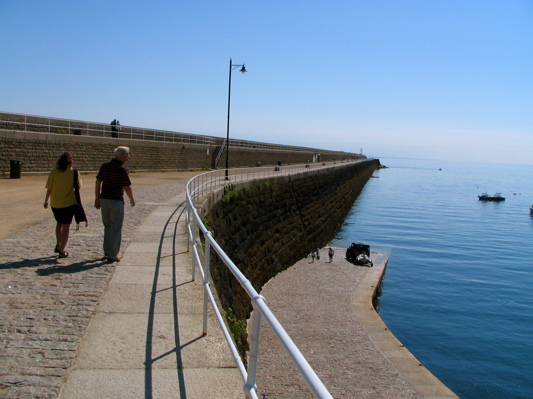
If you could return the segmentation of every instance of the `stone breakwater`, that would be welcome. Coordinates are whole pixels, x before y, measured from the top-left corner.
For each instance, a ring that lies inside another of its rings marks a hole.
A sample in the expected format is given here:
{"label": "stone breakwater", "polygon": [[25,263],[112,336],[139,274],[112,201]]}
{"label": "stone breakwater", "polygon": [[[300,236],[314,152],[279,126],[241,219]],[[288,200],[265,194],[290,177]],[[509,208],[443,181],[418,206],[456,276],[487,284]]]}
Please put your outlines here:
{"label": "stone breakwater", "polygon": [[[72,230],[67,250],[72,254],[69,258],[58,260],[53,251],[55,244],[54,228],[55,224],[50,211],[50,219],[32,226],[0,242],[0,398],[31,398],[49,399],[57,397],[93,312],[115,268],[113,264],[105,263],[102,259],[102,245],[103,229],[99,213],[91,205],[86,205],[89,227],[81,227],[79,231]],[[185,181],[154,186],[135,191],[137,205],[132,208],[127,205],[123,234],[123,248],[127,245],[141,221],[150,214],[157,204],[165,202],[183,192],[185,188]]]}
{"label": "stone breakwater", "polygon": [[[113,149],[120,145],[131,147],[131,156],[128,165],[131,170],[147,170],[151,171],[172,170],[209,169],[224,168],[226,151],[222,151],[222,156],[217,164],[216,159],[221,149],[222,140],[204,145],[200,144],[180,143],[143,140],[127,137],[115,138],[71,135],[63,134],[10,131],[0,129],[0,172],[7,173],[10,169],[10,160],[22,160],[22,173],[33,172],[47,172],[53,168],[61,153],[67,150],[73,154],[77,168],[83,171],[96,171],[102,163],[112,157]],[[309,163],[317,153],[312,150],[285,150],[233,147],[230,150],[229,164],[230,168],[255,166],[259,164],[266,165],[273,165],[280,161],[284,164],[300,164]],[[321,150],[321,162],[337,160],[366,158],[362,155],[336,151]]]}
{"label": "stone breakwater", "polygon": [[[248,187],[236,188],[230,187],[220,201],[215,203],[205,219],[209,227],[213,229],[216,240],[237,266],[258,291],[271,278],[317,248],[327,244],[339,230],[353,203],[374,171],[379,167],[379,160],[367,160],[341,165],[314,172],[263,180],[259,183]],[[233,283],[233,276],[218,258],[214,257],[211,264],[212,276],[224,309],[232,309],[240,320],[248,318],[251,311],[251,305],[248,296],[240,286]]]}

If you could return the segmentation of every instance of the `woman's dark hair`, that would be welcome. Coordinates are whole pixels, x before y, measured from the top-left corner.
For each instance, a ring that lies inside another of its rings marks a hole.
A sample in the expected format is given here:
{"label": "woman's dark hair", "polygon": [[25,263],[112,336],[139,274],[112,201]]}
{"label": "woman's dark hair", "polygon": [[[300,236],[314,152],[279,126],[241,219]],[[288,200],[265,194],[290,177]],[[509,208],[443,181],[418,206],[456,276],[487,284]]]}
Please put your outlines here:
{"label": "woman's dark hair", "polygon": [[64,152],[60,157],[58,161],[57,162],[57,167],[60,171],[64,171],[68,168],[72,166],[73,162],[73,157],[71,153],[69,152]]}

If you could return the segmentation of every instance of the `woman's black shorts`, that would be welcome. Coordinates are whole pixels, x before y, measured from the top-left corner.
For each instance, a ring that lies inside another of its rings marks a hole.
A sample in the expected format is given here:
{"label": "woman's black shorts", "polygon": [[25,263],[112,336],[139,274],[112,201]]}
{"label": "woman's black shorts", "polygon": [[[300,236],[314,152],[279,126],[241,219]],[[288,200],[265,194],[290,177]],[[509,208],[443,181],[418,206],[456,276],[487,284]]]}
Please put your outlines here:
{"label": "woman's black shorts", "polygon": [[61,224],[71,224],[74,214],[77,205],[73,205],[68,207],[62,208],[52,208],[53,213],[56,221]]}

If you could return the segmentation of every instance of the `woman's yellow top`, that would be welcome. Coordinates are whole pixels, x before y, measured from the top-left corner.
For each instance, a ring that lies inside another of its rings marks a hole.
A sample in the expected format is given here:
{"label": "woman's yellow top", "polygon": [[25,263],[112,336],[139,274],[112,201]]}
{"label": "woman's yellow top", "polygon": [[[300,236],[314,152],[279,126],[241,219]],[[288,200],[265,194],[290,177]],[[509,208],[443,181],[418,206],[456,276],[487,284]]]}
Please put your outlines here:
{"label": "woman's yellow top", "polygon": [[[55,168],[50,172],[45,188],[51,190],[50,201],[50,206],[53,208],[64,208],[76,204],[74,185],[74,171],[72,167],[61,172],[59,169]],[[78,172],[78,185],[80,189],[82,185],[81,176]]]}

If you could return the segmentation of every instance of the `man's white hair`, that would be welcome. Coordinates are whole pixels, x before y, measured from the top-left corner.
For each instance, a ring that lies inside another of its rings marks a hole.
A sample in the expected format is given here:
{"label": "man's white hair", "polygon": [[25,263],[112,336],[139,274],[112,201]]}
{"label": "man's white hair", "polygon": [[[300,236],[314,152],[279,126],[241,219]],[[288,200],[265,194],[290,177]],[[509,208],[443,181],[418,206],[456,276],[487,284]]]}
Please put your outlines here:
{"label": "man's white hair", "polygon": [[119,155],[129,154],[131,148],[123,146],[120,146],[115,149],[114,148],[114,152],[115,156],[121,156]]}

